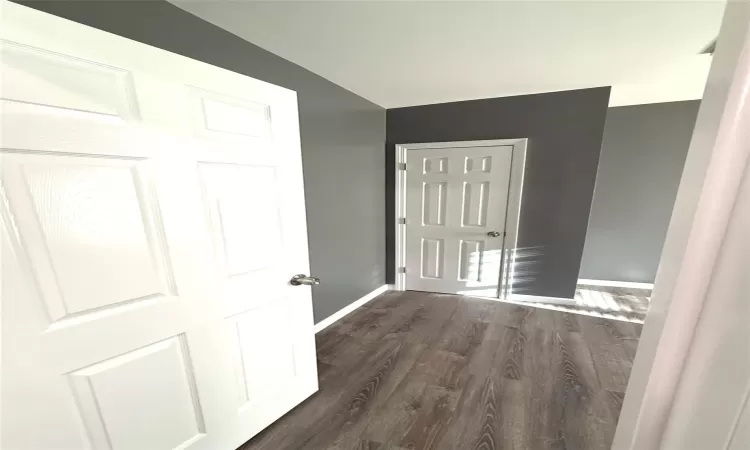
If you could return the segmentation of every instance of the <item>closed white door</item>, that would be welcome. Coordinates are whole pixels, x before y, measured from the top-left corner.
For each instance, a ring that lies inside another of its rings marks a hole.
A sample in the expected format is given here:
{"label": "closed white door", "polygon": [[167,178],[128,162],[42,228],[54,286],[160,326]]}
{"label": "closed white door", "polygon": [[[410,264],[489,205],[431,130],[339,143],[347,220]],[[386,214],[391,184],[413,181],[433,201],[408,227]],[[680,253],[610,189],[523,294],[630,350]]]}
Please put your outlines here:
{"label": "closed white door", "polygon": [[2,15],[2,203],[2,449],[79,449],[140,450],[173,449],[234,449],[317,390],[317,381],[310,287],[289,285],[291,276],[309,271],[296,97],[294,92],[7,2]]}
{"label": "closed white door", "polygon": [[504,248],[509,239],[506,223],[508,215],[514,145],[489,145],[491,146],[424,148],[406,150],[406,289],[423,291],[497,297],[500,289],[503,260],[509,257]]}

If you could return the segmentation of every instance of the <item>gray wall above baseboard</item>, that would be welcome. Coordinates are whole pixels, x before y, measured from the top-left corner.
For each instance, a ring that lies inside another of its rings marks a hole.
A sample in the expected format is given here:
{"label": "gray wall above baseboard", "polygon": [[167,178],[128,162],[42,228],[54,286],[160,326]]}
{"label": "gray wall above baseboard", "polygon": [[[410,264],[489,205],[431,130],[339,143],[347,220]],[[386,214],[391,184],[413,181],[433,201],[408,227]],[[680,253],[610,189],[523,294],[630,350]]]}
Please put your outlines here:
{"label": "gray wall above baseboard", "polygon": [[141,42],[296,91],[298,95],[311,268],[312,274],[322,279],[322,284],[313,289],[314,316],[317,322],[385,284],[384,241],[385,237],[384,172],[385,110],[333,83],[162,0],[138,1],[33,1],[17,1],[17,3]]}
{"label": "gray wall above baseboard", "polygon": [[655,277],[699,107],[700,100],[610,108],[607,117],[591,213],[579,278],[590,279],[652,283]]}
{"label": "gray wall above baseboard", "polygon": [[395,144],[463,141],[514,138],[529,138],[528,144],[518,241],[520,255],[516,279],[521,281],[513,289],[520,294],[572,298],[575,291],[590,211],[610,91],[609,87],[477,100],[392,109],[387,111],[387,246],[389,283],[395,279],[394,170]]}

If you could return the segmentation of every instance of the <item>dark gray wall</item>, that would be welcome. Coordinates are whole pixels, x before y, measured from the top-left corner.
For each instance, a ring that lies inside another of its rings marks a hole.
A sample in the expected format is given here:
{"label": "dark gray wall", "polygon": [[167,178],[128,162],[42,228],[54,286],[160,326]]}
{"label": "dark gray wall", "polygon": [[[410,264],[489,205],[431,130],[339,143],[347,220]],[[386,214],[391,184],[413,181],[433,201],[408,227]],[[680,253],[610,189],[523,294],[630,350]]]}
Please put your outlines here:
{"label": "dark gray wall", "polygon": [[315,320],[319,321],[385,283],[384,238],[384,167],[385,113],[384,109],[302,68],[162,0],[147,1],[24,1],[18,3],[255,78],[297,91],[298,95],[311,267],[312,274],[321,278],[323,283],[313,289],[313,297]]}
{"label": "dark gray wall", "polygon": [[606,120],[602,151],[580,273],[580,278],[590,279],[652,283],[654,280],[700,103],[696,101],[690,101],[619,107],[610,109]]}
{"label": "dark gray wall", "polygon": [[[601,88],[459,102],[387,110],[387,167],[392,168],[394,163],[394,148],[395,144],[516,138],[529,138],[520,222],[519,243],[521,254],[519,293],[544,296],[573,297],[585,238],[599,157],[610,88]],[[393,199],[395,186],[392,169],[387,172],[387,257],[389,278],[394,279],[394,234]]]}

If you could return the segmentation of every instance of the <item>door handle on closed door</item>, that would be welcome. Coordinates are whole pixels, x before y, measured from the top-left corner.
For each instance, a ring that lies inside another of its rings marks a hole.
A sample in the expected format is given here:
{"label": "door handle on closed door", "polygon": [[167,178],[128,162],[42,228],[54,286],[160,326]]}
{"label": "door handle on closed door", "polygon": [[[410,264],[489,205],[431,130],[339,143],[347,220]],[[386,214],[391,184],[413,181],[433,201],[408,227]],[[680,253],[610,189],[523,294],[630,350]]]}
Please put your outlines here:
{"label": "door handle on closed door", "polygon": [[491,232],[487,232],[487,236],[492,237],[497,237],[501,236],[501,233],[497,231],[489,231]]}
{"label": "door handle on closed door", "polygon": [[316,285],[320,284],[320,278],[308,276],[304,274],[300,274],[293,276],[289,283],[294,286],[307,285]]}

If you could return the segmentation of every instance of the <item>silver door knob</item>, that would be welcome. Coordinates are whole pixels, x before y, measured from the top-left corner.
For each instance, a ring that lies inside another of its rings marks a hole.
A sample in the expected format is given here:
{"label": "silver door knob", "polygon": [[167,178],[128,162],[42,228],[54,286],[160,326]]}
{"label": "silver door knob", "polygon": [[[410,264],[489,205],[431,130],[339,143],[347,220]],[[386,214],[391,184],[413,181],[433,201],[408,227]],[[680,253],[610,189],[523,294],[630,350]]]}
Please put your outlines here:
{"label": "silver door knob", "polygon": [[489,231],[491,232],[487,232],[487,236],[492,237],[497,237],[501,236],[501,233],[497,231]]}
{"label": "silver door knob", "polygon": [[289,283],[294,286],[307,285],[316,285],[320,284],[320,278],[308,276],[304,274],[300,274],[293,276]]}

